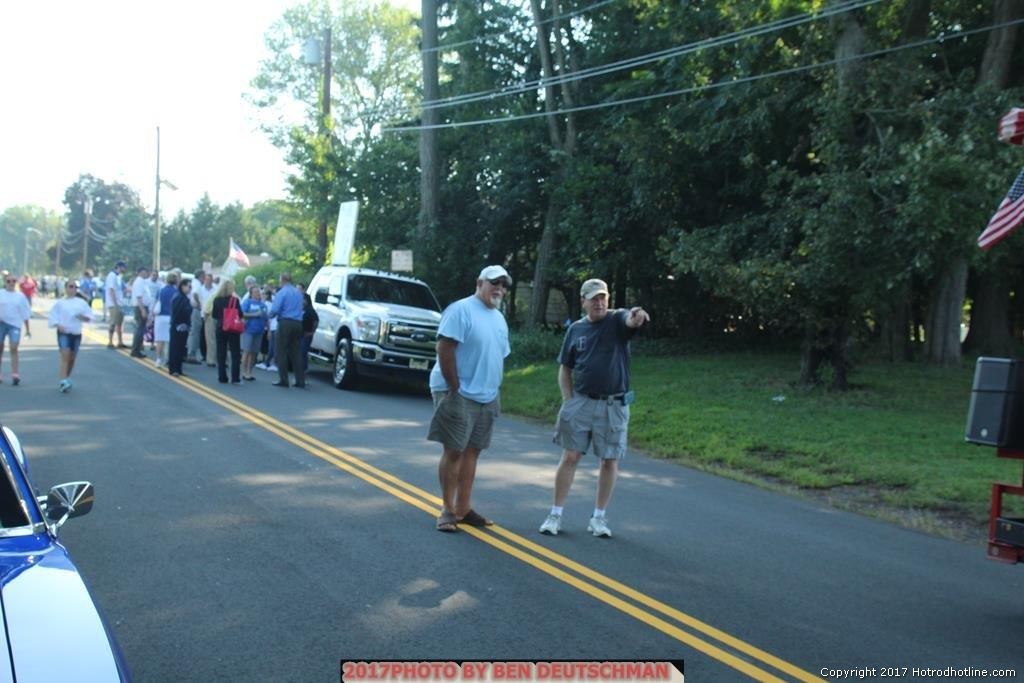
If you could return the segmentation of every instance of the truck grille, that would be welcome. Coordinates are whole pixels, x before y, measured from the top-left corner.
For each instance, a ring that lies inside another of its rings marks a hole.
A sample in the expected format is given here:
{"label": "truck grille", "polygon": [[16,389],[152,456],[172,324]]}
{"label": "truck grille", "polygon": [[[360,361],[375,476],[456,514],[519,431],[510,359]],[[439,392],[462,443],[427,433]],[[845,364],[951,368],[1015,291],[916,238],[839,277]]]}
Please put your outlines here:
{"label": "truck grille", "polygon": [[411,352],[418,352],[426,355],[433,356],[435,352],[437,333],[437,327],[426,323],[404,322],[392,322],[387,324],[384,338],[385,342],[384,347]]}

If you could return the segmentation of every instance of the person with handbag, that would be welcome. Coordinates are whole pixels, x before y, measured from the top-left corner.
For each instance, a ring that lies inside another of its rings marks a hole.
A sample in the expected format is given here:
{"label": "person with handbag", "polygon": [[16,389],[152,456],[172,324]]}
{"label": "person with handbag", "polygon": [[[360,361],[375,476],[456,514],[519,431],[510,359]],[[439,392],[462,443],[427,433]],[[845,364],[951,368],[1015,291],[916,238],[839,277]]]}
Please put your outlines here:
{"label": "person with handbag", "polygon": [[184,376],[182,367],[186,352],[187,342],[189,337],[192,317],[191,292],[191,279],[183,278],[178,285],[176,294],[171,303],[168,361],[168,368],[170,376]]}
{"label": "person with handbag", "polygon": [[227,362],[227,353],[231,352],[231,383],[240,385],[240,337],[244,327],[239,299],[235,294],[235,285],[233,279],[225,278],[221,284],[213,301],[211,317],[215,325],[216,362],[219,383],[228,383]]}

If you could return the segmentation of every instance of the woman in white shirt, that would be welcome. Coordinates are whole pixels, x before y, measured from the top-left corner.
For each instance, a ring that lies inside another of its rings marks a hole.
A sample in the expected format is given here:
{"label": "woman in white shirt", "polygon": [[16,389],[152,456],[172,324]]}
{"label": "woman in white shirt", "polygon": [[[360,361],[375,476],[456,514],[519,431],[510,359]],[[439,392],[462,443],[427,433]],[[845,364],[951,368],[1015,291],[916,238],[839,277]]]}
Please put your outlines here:
{"label": "woman in white shirt", "polygon": [[82,323],[93,319],[92,310],[83,298],[78,297],[78,283],[70,279],[65,286],[65,297],[54,303],[49,316],[49,326],[57,328],[60,357],[59,378],[60,376],[59,390],[64,394],[73,387],[70,378],[82,337]]}

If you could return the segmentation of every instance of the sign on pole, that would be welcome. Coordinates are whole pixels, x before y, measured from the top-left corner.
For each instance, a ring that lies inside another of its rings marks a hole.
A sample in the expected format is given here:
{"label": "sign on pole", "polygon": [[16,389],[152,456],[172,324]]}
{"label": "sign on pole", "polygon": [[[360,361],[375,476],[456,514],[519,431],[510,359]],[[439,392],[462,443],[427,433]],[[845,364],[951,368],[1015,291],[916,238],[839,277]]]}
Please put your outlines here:
{"label": "sign on pole", "polygon": [[392,250],[391,255],[391,270],[394,272],[413,272],[413,250]]}
{"label": "sign on pole", "polygon": [[354,244],[359,205],[357,201],[350,201],[340,203],[339,213],[334,242],[332,265],[341,265],[346,266],[351,264],[351,254]]}

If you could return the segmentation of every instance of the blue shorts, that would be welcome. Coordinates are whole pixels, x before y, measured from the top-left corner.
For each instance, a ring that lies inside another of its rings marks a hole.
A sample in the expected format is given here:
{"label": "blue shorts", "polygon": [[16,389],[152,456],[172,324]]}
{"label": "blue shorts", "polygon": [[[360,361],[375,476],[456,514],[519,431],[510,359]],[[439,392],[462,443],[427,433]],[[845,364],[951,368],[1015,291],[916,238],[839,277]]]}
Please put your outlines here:
{"label": "blue shorts", "polygon": [[21,330],[21,326],[12,326],[4,322],[0,322],[0,344],[4,343],[5,339],[9,337],[11,344],[16,345],[20,343]]}
{"label": "blue shorts", "polygon": [[75,354],[80,347],[82,336],[81,334],[71,334],[58,332],[58,347],[62,350],[68,350]]}

